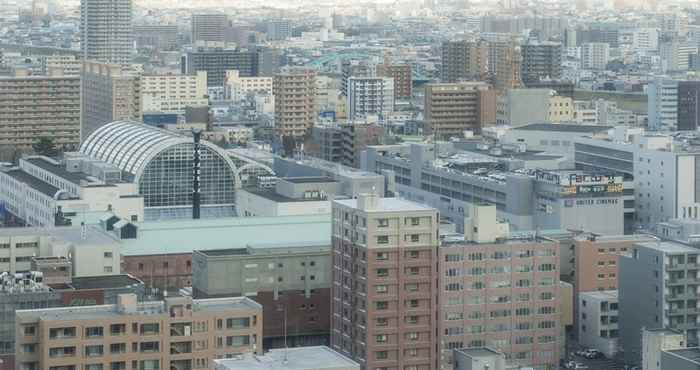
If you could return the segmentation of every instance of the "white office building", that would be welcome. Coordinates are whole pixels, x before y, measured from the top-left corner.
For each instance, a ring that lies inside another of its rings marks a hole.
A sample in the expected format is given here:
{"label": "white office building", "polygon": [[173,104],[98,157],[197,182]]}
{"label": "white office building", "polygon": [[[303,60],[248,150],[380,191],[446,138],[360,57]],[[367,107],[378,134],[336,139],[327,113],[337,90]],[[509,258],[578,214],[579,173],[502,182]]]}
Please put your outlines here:
{"label": "white office building", "polygon": [[678,120],[678,81],[658,78],[649,83],[647,88],[648,92],[648,127],[654,130],[669,129],[677,128]]}
{"label": "white office building", "polygon": [[618,292],[615,290],[605,291],[583,292],[578,295],[578,343],[583,346],[596,349],[602,352],[606,357],[611,358],[617,353],[619,332],[618,323]]}
{"label": "white office building", "polygon": [[348,78],[347,113],[348,120],[354,120],[363,118],[369,116],[375,116],[386,117],[394,111],[394,82],[393,78],[383,77],[353,77]]}

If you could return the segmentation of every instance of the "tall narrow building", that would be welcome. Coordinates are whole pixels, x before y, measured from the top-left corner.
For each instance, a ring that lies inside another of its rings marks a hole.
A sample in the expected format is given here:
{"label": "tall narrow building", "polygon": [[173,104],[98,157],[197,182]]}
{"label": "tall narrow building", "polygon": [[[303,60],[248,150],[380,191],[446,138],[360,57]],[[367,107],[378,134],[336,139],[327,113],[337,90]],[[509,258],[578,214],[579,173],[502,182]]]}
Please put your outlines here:
{"label": "tall narrow building", "polygon": [[435,209],[398,198],[379,198],[374,194],[364,194],[355,199],[333,201],[332,215],[332,245],[333,274],[331,313],[332,317],[331,345],[333,349],[359,362],[362,370],[389,369],[408,369],[435,370],[437,365],[436,352],[436,321],[435,317],[437,294],[433,289],[437,276],[437,261],[439,216]]}
{"label": "tall narrow building", "polygon": [[80,15],[80,32],[81,38],[80,42],[83,59],[119,64],[127,64],[131,62],[134,37],[132,27],[133,9],[132,0],[81,0]]}
{"label": "tall narrow building", "polygon": [[521,46],[516,43],[512,42],[494,42],[489,44],[489,72],[493,79],[493,83],[496,89],[502,90],[518,88],[522,86],[521,74],[522,62]]}
{"label": "tall narrow building", "polygon": [[449,83],[464,81],[477,81],[482,80],[486,77],[488,70],[488,47],[486,42],[476,42],[463,40],[442,42],[442,71],[441,76],[442,82]]}
{"label": "tall narrow building", "polygon": [[678,130],[683,130],[696,131],[700,126],[700,81],[680,81],[678,84]]}
{"label": "tall narrow building", "polygon": [[303,68],[289,68],[277,74],[273,77],[273,94],[275,102],[275,136],[280,137],[288,136],[295,137],[302,137],[309,133],[315,121],[316,115],[315,107],[316,87],[315,78],[316,76],[314,70]]}
{"label": "tall narrow building", "polygon": [[85,140],[89,135],[102,126],[108,123],[119,120],[131,120],[138,121],[142,120],[141,93],[141,78],[140,74],[118,65],[85,61],[81,75],[81,88],[83,96],[81,100],[81,140]]}

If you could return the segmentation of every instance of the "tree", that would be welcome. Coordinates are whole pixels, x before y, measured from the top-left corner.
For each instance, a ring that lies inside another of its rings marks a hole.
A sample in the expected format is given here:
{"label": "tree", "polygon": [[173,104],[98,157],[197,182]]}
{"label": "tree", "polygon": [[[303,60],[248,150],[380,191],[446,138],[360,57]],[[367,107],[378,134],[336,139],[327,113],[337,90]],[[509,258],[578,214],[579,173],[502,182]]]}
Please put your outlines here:
{"label": "tree", "polygon": [[32,145],[33,150],[36,154],[45,156],[50,157],[56,157],[59,153],[58,149],[52,138],[48,137],[42,137]]}

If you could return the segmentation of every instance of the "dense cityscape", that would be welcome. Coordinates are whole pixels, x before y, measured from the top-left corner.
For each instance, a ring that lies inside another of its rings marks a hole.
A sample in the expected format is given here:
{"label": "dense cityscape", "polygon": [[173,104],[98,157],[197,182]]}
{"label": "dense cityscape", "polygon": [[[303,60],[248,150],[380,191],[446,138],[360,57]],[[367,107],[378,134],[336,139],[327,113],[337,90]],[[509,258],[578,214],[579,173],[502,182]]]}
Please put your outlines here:
{"label": "dense cityscape", "polygon": [[700,363],[700,0],[272,0],[0,0],[0,370],[698,370]]}

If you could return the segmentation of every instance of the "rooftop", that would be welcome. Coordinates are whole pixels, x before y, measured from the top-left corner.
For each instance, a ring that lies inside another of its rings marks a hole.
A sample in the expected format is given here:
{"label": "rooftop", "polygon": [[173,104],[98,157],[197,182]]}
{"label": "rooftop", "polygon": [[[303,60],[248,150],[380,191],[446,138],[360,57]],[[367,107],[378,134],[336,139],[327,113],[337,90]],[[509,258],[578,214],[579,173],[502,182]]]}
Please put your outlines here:
{"label": "rooftop", "polygon": [[261,197],[278,203],[306,202],[321,201],[326,201],[329,199],[307,198],[293,198],[282,195],[278,193],[273,189],[265,190],[259,189],[255,187],[248,187],[241,189],[247,192]]}
{"label": "rooftop", "polygon": [[486,347],[482,347],[480,348],[468,348],[456,349],[455,351],[463,354],[471,358],[479,358],[497,356],[503,356],[502,352]]}
{"label": "rooftop", "polygon": [[[373,212],[390,212],[413,211],[434,211],[435,209],[429,206],[403,199],[399,198],[378,198],[377,203],[375,208],[367,210]],[[344,200],[336,200],[333,202],[347,207],[354,208],[358,208],[358,199],[348,199]]]}
{"label": "rooftop", "polygon": [[513,128],[513,130],[530,131],[547,131],[558,132],[581,133],[597,133],[609,130],[613,128],[609,126],[589,125],[565,124],[541,123],[536,123]]}
{"label": "rooftop", "polygon": [[644,242],[638,243],[636,245],[670,254],[691,253],[700,253],[700,249],[684,245],[679,243],[668,241],[657,241],[653,242]]}
{"label": "rooftop", "polygon": [[97,226],[87,226],[84,238],[81,231],[81,226],[67,226],[65,227],[46,228],[34,227],[24,227],[0,228],[0,238],[17,237],[47,237],[56,240],[64,241],[76,245],[103,245],[117,243],[118,241],[110,234],[106,233]]}
{"label": "rooftop", "polygon": [[36,166],[54,174],[62,178],[75,184],[80,184],[81,181],[94,181],[94,179],[89,179],[88,176],[80,172],[70,172],[66,170],[63,166],[52,163],[43,158],[39,157],[28,157],[23,159],[24,160]]}
{"label": "rooftop", "polygon": [[329,177],[321,176],[311,176],[307,177],[292,177],[282,178],[282,180],[293,183],[297,184],[314,183],[319,183],[338,182],[333,179]]}
{"label": "rooftop", "polygon": [[328,246],[331,242],[331,220],[329,215],[269,217],[234,217],[193,220],[189,219],[143,222],[138,224],[138,238],[122,240],[121,255],[126,256],[190,253],[194,250],[245,248],[249,246],[272,248],[281,248],[299,246]]}
{"label": "rooftop", "polygon": [[[36,322],[37,320],[56,321],[89,320],[94,320],[107,319],[125,315],[117,310],[117,305],[101,305],[97,306],[65,307],[24,310],[16,310],[16,316],[19,322]],[[213,312],[233,310],[239,310],[262,309],[261,305],[246,297],[228,297],[226,298],[221,298],[193,300],[193,311],[206,311]],[[131,315],[167,315],[165,301],[138,302],[136,313]]]}
{"label": "rooftop", "polygon": [[17,181],[25,184],[33,189],[37,190],[45,195],[53,198],[61,190],[54,186],[35,177],[28,174],[20,169],[11,169],[13,170],[4,171],[4,173],[13,178]]}
{"label": "rooftop", "polygon": [[598,300],[617,301],[618,299],[618,290],[606,290],[604,291],[599,291],[581,292],[580,295],[588,297]]}
{"label": "rooftop", "polygon": [[664,352],[669,355],[673,356],[680,357],[695,364],[700,365],[700,348],[695,347],[693,348],[688,348],[669,350],[665,350]]}
{"label": "rooftop", "polygon": [[223,370],[304,370],[311,369],[315,370],[328,369],[359,369],[361,365],[325,346],[314,346],[312,347],[300,347],[285,349],[273,349],[262,356],[255,356],[249,355],[239,359],[227,359],[215,360],[216,364],[216,369]]}
{"label": "rooftop", "polygon": [[86,276],[84,277],[73,277],[70,285],[77,290],[120,288],[133,285],[143,284],[142,281],[130,275],[123,274],[121,275]]}

